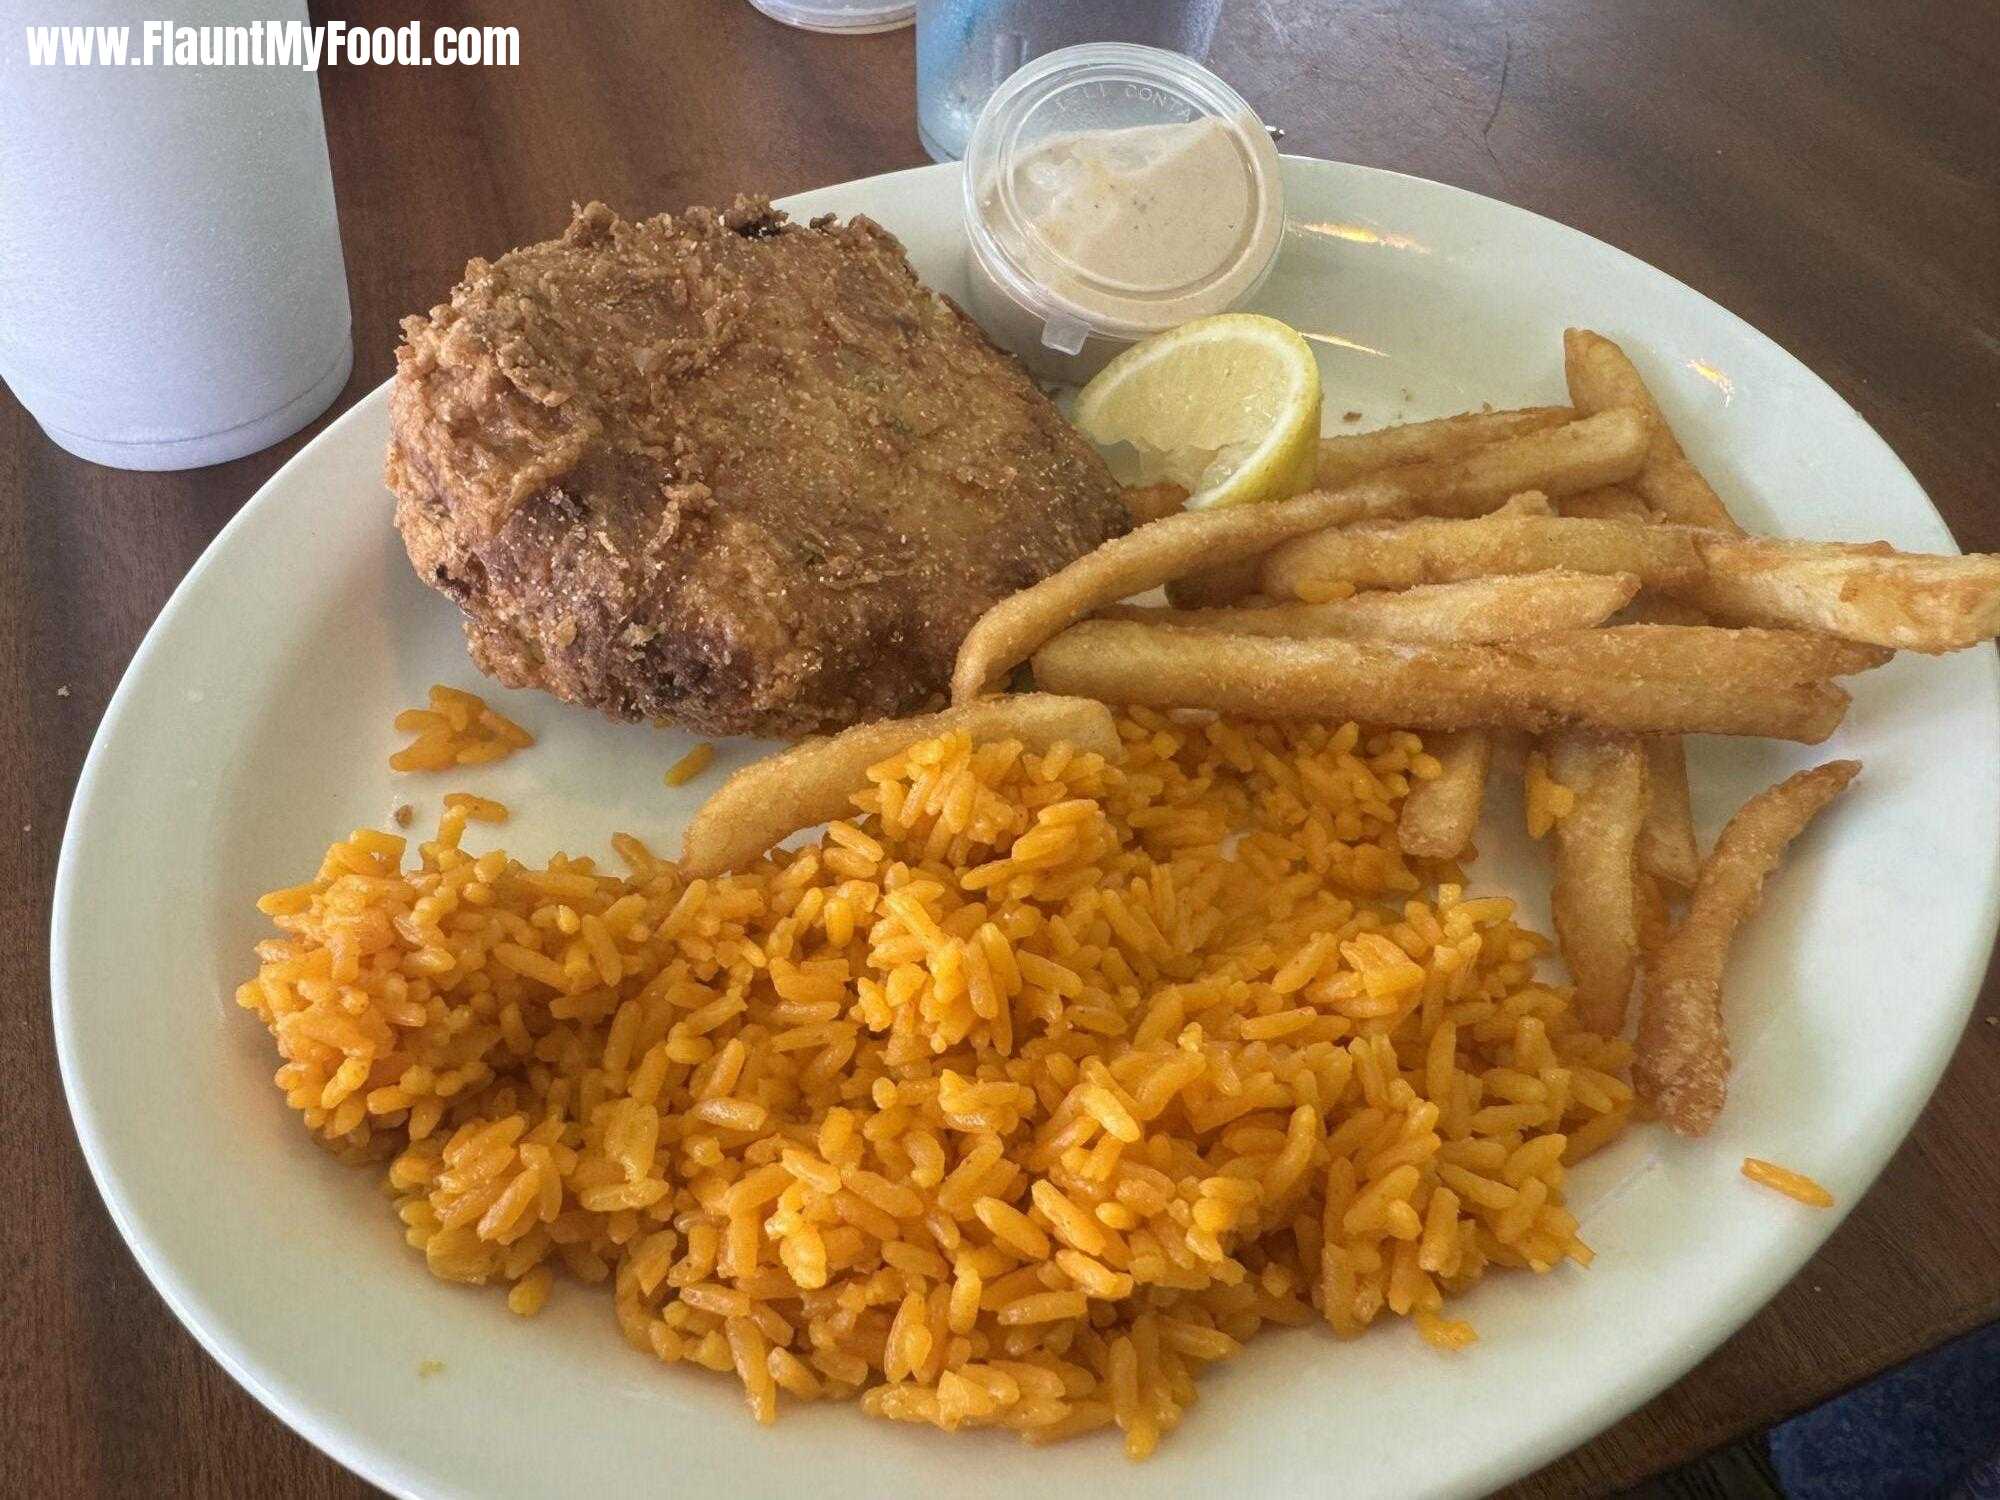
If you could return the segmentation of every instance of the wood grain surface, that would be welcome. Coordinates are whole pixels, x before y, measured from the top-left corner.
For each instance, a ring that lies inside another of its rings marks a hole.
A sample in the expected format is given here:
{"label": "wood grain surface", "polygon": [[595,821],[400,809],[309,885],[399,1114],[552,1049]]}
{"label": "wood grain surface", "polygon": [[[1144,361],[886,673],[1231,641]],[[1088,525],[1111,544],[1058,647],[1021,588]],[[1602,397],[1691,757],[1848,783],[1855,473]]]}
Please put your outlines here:
{"label": "wood grain surface", "polygon": [[[1968,548],[2000,551],[2000,113],[1993,104],[2000,7],[1901,0],[1484,0],[1228,0],[1213,58],[1297,151],[1439,178],[1560,219],[1648,260],[1756,324],[1832,383],[1902,455]],[[0,761],[0,969],[8,978],[0,1043],[0,1413],[0,1495],[351,1496],[371,1492],[263,1412],[183,1331],[145,1281],[100,1205],[71,1130],[52,1050],[46,979],[49,894],[68,800],[99,715],[155,613],[218,529],[322,424],[254,458],[181,475],[117,473],[63,455],[3,393],[0,400]],[[557,231],[573,198],[649,212],[756,190],[776,195],[918,163],[910,32],[846,40],[787,31],[736,0],[328,2],[320,19],[519,25],[518,69],[330,68],[321,80],[355,313],[356,369],[335,414],[390,374],[398,317],[439,299],[468,259]],[[1993,977],[1937,1096],[1883,1178],[1801,1276],[1713,1357],[1655,1401],[1520,1487],[1523,1496],[1601,1493],[1627,1485],[1835,1392],[2000,1310],[2000,988]]]}

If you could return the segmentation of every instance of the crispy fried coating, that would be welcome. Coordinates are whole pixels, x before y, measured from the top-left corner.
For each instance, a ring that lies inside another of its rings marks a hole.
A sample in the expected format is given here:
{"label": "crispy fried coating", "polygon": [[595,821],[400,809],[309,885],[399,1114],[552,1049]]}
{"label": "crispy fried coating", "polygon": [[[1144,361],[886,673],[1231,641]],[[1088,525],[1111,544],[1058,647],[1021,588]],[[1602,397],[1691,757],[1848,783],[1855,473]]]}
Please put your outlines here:
{"label": "crispy fried coating", "polygon": [[404,323],[386,473],[406,547],[421,578],[460,604],[473,661],[509,686],[534,686],[624,719],[672,719],[701,733],[801,734],[909,712],[941,698],[959,641],[983,611],[1130,527],[1118,486],[1090,446],[952,302],[920,284],[894,237],[865,218],[797,225],[759,200],[628,223],[597,203],[580,210],[562,237],[471,265],[450,301]]}

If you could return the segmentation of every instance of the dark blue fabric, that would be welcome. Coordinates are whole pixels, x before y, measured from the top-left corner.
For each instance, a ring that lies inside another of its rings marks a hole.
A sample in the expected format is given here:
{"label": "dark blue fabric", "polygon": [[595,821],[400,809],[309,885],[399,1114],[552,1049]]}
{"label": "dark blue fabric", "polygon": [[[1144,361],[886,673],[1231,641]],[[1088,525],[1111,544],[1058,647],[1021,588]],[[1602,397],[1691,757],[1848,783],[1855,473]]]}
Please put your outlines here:
{"label": "dark blue fabric", "polygon": [[2000,1500],[2000,1322],[1960,1338],[1814,1410],[1773,1428],[1768,1437],[1769,1454],[1788,1500],[1923,1500],[1954,1495],[1969,1500]]}

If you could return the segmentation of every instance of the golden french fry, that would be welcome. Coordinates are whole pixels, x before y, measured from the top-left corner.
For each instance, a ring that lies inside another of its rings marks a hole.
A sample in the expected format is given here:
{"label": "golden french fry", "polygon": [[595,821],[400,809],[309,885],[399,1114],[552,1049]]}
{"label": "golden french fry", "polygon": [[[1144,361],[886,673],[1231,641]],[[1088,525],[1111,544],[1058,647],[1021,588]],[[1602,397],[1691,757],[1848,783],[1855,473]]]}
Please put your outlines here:
{"label": "golden french fry", "polygon": [[[1648,808],[1640,840],[1640,861],[1664,907],[1664,891],[1656,888],[1664,881],[1683,891],[1691,888],[1699,869],[1699,850],[1693,825],[1685,746],[1679,737],[1663,736],[1646,740],[1649,781]],[[1688,603],[1656,594],[1642,594],[1620,617],[1620,623],[1704,626],[1710,622],[1706,614]]]}
{"label": "golden french fry", "polygon": [[1614,410],[1478,447],[1458,458],[1388,470],[1381,476],[1411,483],[1413,509],[1426,514],[1463,517],[1484,514],[1508,496],[1538,490],[1553,498],[1632,478],[1645,458],[1647,430],[1643,417],[1630,411]]}
{"label": "golden french fry", "polygon": [[1816,743],[1830,734],[1844,716],[1848,695],[1823,682],[1796,685],[1637,677],[1539,663],[1523,650],[1524,643],[1437,646],[1251,636],[1105,620],[1077,624],[1035,653],[1034,672],[1042,689],[1125,704],[1209,708],[1260,717],[1355,719],[1422,729],[1514,728],[1545,732],[1575,727],[1636,734],[1693,733],[1752,735]]}
{"label": "golden french fry", "polygon": [[1643,741],[1648,771],[1648,805],[1639,840],[1639,864],[1647,876],[1685,890],[1692,888],[1699,870],[1699,852],[1694,833],[1684,740],[1677,736],[1658,736]]}
{"label": "golden french fry", "polygon": [[685,829],[681,866],[688,877],[713,877],[752,861],[790,834],[852,813],[852,795],[865,787],[867,769],[915,742],[962,729],[978,740],[1015,739],[1040,752],[1060,742],[1113,758],[1121,745],[1113,718],[1101,702],[1037,693],[999,697],[921,717],[865,723],[828,738],[808,740],[736,771],[707,800]]}
{"label": "golden french fry", "polygon": [[1097,617],[1166,626],[1275,636],[1315,636],[1442,643],[1494,641],[1599,625],[1633,599],[1640,582],[1633,574],[1589,574],[1557,570],[1418,586],[1399,591],[1374,591],[1327,603],[1195,610],[1123,605],[1102,610]]}
{"label": "golden french fry", "polygon": [[1884,649],[1808,631],[1704,626],[1633,624],[1596,629],[1553,632],[1521,640],[1510,647],[1520,659],[1540,666],[1633,677],[1739,684],[1748,691],[1766,685],[1789,685],[1866,672],[1887,663],[1893,654]]}
{"label": "golden french fry", "polygon": [[1861,770],[1859,761],[1833,761],[1796,775],[1748,800],[1723,830],[1702,869],[1685,916],[1647,962],[1633,1075],[1639,1094],[1676,1133],[1699,1136],[1711,1127],[1725,1100],[1730,1060],[1722,1012],[1722,981],[1733,935],[1759,904],[1765,879],[1776,869],[1788,846]]}
{"label": "golden french fry", "polygon": [[1413,780],[1398,822],[1399,845],[1407,855],[1439,859],[1455,859],[1469,847],[1478,826],[1493,743],[1492,736],[1485,730],[1436,731],[1423,737],[1425,749],[1441,763],[1441,774],[1429,780]]}
{"label": "golden french fry", "polygon": [[1651,510],[1636,492],[1622,485],[1607,485],[1563,497],[1557,506],[1558,514],[1585,519],[1619,520],[1643,524],[1652,523],[1656,518]]}
{"label": "golden french fry", "polygon": [[1580,1021],[1589,1030],[1612,1037],[1621,1031],[1638,964],[1639,938],[1637,840],[1647,804],[1645,755],[1636,739],[1564,733],[1545,741],[1551,776],[1574,793],[1574,807],[1554,824],[1554,873],[1550,904],[1558,942],[1573,979]]}
{"label": "golden french fry", "polygon": [[1498,513],[1473,520],[1422,519],[1391,526],[1327,530],[1284,543],[1265,557],[1260,575],[1263,591],[1275,597],[1310,597],[1316,586],[1348,582],[1360,587],[1398,587],[1503,574],[1534,573],[1560,569],[1589,573],[1637,575],[1645,587],[1693,588],[1701,568],[1692,530],[1610,521]]}
{"label": "golden french fry", "polygon": [[[1387,469],[1349,488],[1392,485],[1401,489],[1408,504],[1405,512],[1467,517],[1486,514],[1510,497],[1534,489],[1558,497],[1631,476],[1644,459],[1646,424],[1635,412],[1615,411],[1560,426],[1524,432],[1457,455]],[[1225,605],[1255,590],[1254,574],[1243,562],[1257,553],[1231,550],[1225,555],[1204,559],[1197,570],[1167,584],[1169,597],[1176,606],[1189,608]]]}
{"label": "golden french fry", "polygon": [[1140,486],[1124,486],[1122,496],[1136,526],[1182,511],[1189,492],[1183,487],[1168,481]]}
{"label": "golden french fry", "polygon": [[1631,486],[1665,521],[1740,534],[1740,530],[1721,500],[1684,453],[1647,386],[1618,344],[1589,330],[1571,328],[1564,333],[1565,372],[1572,399],[1579,410],[1592,413],[1619,408],[1635,409],[1643,415],[1650,430],[1646,460]]}
{"label": "golden french fry", "polygon": [[1796,542],[1761,538],[1728,538],[1699,534],[1696,545],[1704,568],[1694,578],[1675,581],[1666,589],[1730,623],[1789,625],[1894,648],[1934,653],[1963,649],[2000,634],[2000,553],[1953,556],[1898,553],[1885,543],[1861,544]]}
{"label": "golden french fry", "polygon": [[1336,488],[1390,467],[1458,457],[1487,444],[1575,421],[1578,413],[1567,407],[1536,407],[1523,409],[1469,412],[1434,420],[1401,424],[1364,432],[1341,434],[1320,439],[1315,484],[1320,489]]}

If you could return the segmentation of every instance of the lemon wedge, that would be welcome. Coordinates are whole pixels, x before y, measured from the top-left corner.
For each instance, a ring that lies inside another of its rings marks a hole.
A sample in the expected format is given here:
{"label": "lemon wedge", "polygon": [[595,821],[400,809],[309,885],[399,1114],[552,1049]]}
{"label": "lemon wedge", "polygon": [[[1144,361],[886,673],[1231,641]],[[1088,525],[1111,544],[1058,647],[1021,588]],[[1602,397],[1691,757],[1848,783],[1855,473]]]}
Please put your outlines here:
{"label": "lemon wedge", "polygon": [[1320,430],[1321,388],[1317,364],[1306,340],[1287,324],[1263,315],[1232,313],[1198,319],[1145,340],[1118,356],[1078,393],[1074,422],[1099,446],[1127,443],[1137,452],[1143,482],[1173,481],[1190,491],[1190,510],[1282,499],[1311,487]]}

